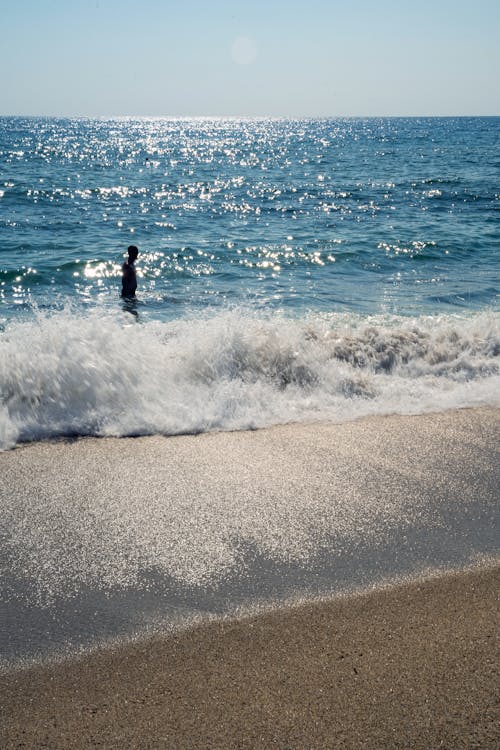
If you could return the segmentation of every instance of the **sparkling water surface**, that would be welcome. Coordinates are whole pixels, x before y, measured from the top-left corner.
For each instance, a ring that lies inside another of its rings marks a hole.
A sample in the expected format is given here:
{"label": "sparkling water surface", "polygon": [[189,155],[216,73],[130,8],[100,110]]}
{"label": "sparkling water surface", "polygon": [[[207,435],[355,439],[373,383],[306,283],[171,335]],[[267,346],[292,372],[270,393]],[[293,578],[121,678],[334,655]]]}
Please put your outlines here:
{"label": "sparkling water surface", "polygon": [[301,314],[304,310],[412,314],[484,309],[498,304],[498,228],[499,118],[348,119],[344,120],[120,119],[116,120],[0,118],[0,315],[4,320],[34,306],[57,309],[68,304],[117,306],[121,262],[129,243],[140,248],[140,305],[145,318],[168,320],[192,308],[246,303]]}

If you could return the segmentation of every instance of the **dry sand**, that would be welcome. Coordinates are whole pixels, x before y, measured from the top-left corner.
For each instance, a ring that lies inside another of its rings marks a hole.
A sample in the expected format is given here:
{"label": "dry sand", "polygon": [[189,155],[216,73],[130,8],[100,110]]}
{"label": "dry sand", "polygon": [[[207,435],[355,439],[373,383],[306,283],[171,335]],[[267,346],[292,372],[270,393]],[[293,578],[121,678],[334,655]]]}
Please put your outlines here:
{"label": "dry sand", "polygon": [[189,749],[276,748],[288,750],[359,748],[468,749],[498,748],[499,728],[497,641],[499,568],[452,575],[335,601],[282,610],[243,621],[213,623],[173,636],[94,654],[83,659],[17,673],[2,678],[3,716],[0,745],[5,750],[13,748],[114,748],[118,750],[156,748]]}

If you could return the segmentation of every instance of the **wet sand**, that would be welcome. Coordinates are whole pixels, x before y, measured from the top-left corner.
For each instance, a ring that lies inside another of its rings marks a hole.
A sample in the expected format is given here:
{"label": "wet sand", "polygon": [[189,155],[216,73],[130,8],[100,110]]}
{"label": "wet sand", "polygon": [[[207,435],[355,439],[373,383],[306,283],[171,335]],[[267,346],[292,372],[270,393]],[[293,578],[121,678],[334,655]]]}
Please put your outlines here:
{"label": "wet sand", "polygon": [[[494,748],[498,738],[497,669],[498,584],[499,410],[483,408],[416,416],[375,417],[346,424],[291,425],[253,432],[163,438],[91,439],[27,445],[0,455],[0,509],[7,540],[0,562],[4,566],[0,644],[7,670],[1,675],[0,748],[281,748]],[[234,617],[253,606],[262,614]],[[74,655],[83,646],[91,650],[84,655]],[[55,652],[64,660],[50,662]]]}
{"label": "wet sand", "polygon": [[497,748],[500,716],[498,700],[498,597],[500,568],[445,576],[357,596],[281,610],[241,621],[211,623],[176,635],[93,654],[82,659],[15,673],[0,680],[3,707],[0,746],[6,750],[13,748],[109,748],[139,750],[149,748],[195,749],[277,748],[281,750],[334,749],[445,748],[449,750]]}
{"label": "wet sand", "polygon": [[362,589],[387,580],[406,580],[429,570],[459,569],[498,554],[498,514],[500,410],[480,408],[416,416],[375,417],[345,424],[290,425],[255,431],[166,438],[160,436],[126,439],[87,439],[29,444],[0,455],[0,512],[5,534],[0,553],[0,600],[4,614],[0,637],[0,666],[20,660],[46,657],[51,652],[73,653],[84,647],[210,617],[247,612],[257,605],[276,606],[293,600]]}

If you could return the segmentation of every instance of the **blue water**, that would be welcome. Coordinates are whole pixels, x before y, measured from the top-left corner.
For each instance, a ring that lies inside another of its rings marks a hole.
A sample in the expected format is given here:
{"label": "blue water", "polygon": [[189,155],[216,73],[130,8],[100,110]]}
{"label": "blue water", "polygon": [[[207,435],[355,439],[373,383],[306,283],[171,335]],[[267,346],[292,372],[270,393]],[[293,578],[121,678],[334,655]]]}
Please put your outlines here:
{"label": "blue water", "polygon": [[[313,418],[348,418],[366,413],[491,402],[498,374],[499,118],[457,118],[302,120],[258,119],[61,119],[0,117],[0,402],[0,444],[60,434],[114,434],[171,433],[253,426]],[[120,270],[128,244],[139,246],[137,302],[127,308],[120,300]],[[132,389],[138,411],[127,415],[113,384]],[[429,400],[415,385],[432,377],[440,386]],[[390,397],[376,379],[381,373],[397,396]],[[407,378],[398,390],[395,377]]]}

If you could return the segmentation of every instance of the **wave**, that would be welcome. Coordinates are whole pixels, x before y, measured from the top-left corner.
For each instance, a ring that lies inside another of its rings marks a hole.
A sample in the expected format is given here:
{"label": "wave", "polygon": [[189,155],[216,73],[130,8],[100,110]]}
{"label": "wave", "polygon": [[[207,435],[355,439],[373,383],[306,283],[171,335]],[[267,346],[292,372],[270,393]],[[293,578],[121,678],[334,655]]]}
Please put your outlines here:
{"label": "wave", "polygon": [[276,315],[262,315],[244,308],[187,317],[169,322],[138,322],[129,314],[111,315],[97,309],[84,315],[73,310],[40,313],[30,321],[10,322],[0,334],[0,448],[7,449],[18,442],[74,435],[115,436],[158,434],[170,435],[220,430],[253,429],[279,423],[321,420],[345,421],[373,414],[405,413],[409,414],[480,405],[500,406],[500,315],[490,312],[467,316],[447,315],[412,318],[342,314],[310,314],[299,319]]}

